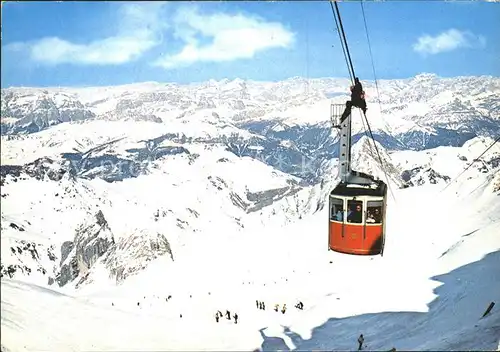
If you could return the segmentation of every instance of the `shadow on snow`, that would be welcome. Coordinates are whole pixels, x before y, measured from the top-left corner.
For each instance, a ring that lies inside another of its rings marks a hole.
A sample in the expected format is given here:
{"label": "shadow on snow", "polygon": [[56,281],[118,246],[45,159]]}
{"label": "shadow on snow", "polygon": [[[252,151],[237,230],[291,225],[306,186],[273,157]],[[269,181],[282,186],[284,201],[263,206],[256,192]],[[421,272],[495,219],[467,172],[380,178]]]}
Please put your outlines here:
{"label": "shadow on snow", "polygon": [[[480,260],[461,266],[446,274],[435,276],[430,279],[444,283],[433,290],[438,297],[428,304],[429,312],[387,312],[366,314],[344,318],[330,318],[323,325],[313,328],[311,339],[305,339],[285,326],[284,332],[292,341],[295,346],[294,351],[303,350],[357,350],[357,337],[362,333],[365,339],[365,350],[390,350],[393,346],[398,350],[497,350],[500,340],[500,311],[493,311],[484,318],[480,319],[485,309],[491,301],[500,301],[500,250],[488,254]],[[281,337],[265,336],[264,328],[259,331],[264,340],[261,346],[262,351],[276,350],[289,351],[291,350]],[[477,296],[482,294],[488,297],[479,302]]]}

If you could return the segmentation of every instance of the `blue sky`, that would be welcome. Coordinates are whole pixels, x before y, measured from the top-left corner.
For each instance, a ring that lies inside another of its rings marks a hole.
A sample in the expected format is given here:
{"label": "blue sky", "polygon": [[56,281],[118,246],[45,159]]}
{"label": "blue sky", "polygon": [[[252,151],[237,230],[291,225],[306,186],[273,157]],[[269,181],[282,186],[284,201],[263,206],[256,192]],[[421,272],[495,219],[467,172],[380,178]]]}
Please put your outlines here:
{"label": "blue sky", "polygon": [[[347,77],[348,73],[329,3],[325,1],[301,1],[247,2],[227,1],[223,2],[122,2],[15,2],[2,4],[2,31],[1,86],[69,86],[110,85],[149,81],[189,83],[212,79],[237,78],[274,81],[296,76],[311,77]],[[432,72],[444,77],[464,75],[487,75],[500,76],[500,5],[489,2],[469,1],[364,1],[364,6],[377,78],[407,78],[422,72]],[[338,2],[356,72],[361,79],[372,80],[373,75],[360,2]]]}

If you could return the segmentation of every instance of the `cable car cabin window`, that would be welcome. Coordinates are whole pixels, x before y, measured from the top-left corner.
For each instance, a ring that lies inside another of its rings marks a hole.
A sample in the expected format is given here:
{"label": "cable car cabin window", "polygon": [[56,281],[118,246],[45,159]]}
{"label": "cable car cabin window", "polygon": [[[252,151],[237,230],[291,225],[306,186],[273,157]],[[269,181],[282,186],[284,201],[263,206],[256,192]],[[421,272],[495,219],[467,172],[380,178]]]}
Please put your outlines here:
{"label": "cable car cabin window", "polygon": [[383,202],[381,201],[368,201],[367,204],[367,214],[366,223],[369,224],[378,224],[382,223],[382,212]]}
{"label": "cable car cabin window", "polygon": [[363,201],[349,200],[348,203],[348,207],[347,222],[354,223],[362,223],[363,205]]}
{"label": "cable car cabin window", "polygon": [[330,220],[333,221],[343,221],[343,200],[338,198],[330,198]]}

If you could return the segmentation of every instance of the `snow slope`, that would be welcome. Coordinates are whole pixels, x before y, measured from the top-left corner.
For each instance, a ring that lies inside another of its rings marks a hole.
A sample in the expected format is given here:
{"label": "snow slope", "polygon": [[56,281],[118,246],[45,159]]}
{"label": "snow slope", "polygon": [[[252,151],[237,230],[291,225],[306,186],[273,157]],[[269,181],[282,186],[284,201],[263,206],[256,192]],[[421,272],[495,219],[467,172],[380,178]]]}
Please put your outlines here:
{"label": "snow slope", "polygon": [[[355,349],[358,333],[364,333],[367,350],[388,350],[393,347],[402,350],[451,350],[455,349],[492,350],[499,349],[500,313],[496,306],[486,318],[479,319],[490,302],[500,302],[500,205],[498,192],[493,191],[493,180],[485,176],[462,182],[460,188],[442,191],[442,185],[427,185],[398,190],[395,199],[389,200],[388,235],[384,257],[356,257],[326,252],[325,216],[322,212],[310,215],[285,227],[270,225],[256,232],[214,232],[197,238],[178,253],[174,262],[161,258],[153,262],[143,271],[117,286],[104,276],[77,291],[53,289],[14,280],[2,280],[2,346],[11,351],[24,350],[235,350],[261,349],[266,350]],[[224,319],[217,325],[213,314],[218,310],[238,312],[238,325]],[[288,304],[286,315],[271,310],[274,303]],[[255,299],[266,301],[266,311],[256,310]],[[300,312],[293,307],[299,299],[306,308]],[[468,195],[470,187],[478,187],[475,194]]]}

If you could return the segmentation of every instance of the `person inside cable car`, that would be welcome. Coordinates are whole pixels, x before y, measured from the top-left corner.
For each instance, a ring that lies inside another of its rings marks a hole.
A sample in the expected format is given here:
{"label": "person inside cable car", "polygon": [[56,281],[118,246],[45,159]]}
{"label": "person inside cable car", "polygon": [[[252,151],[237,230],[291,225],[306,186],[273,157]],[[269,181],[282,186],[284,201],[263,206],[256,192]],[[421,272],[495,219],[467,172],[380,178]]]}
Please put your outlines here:
{"label": "person inside cable car", "polygon": [[358,204],[351,210],[347,217],[348,222],[361,223],[362,221],[362,217],[361,206],[362,205]]}
{"label": "person inside cable car", "polygon": [[335,216],[336,221],[342,221],[343,219],[343,212],[341,208],[338,208],[338,209]]}
{"label": "person inside cable car", "polygon": [[378,207],[374,209],[376,210],[375,211],[373,215],[374,219],[376,223],[381,223],[382,221],[382,216],[381,211],[379,207]]}
{"label": "person inside cable car", "polygon": [[375,223],[376,221],[373,213],[371,212],[373,211],[368,211],[367,216],[366,223]]}

